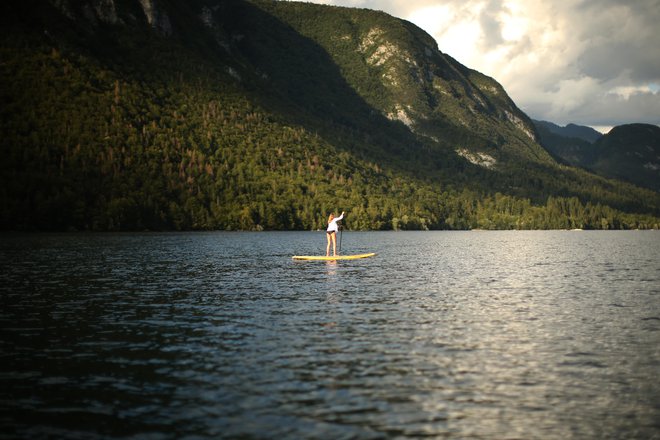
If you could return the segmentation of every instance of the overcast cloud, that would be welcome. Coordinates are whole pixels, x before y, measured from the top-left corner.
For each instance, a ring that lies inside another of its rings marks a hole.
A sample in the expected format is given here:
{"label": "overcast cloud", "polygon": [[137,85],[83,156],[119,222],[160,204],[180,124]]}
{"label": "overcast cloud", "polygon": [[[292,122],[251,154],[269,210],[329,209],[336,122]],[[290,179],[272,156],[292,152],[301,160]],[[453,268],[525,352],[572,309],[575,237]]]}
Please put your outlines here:
{"label": "overcast cloud", "polygon": [[606,132],[612,126],[635,122],[660,123],[660,0],[424,0],[313,0],[317,3],[382,10],[391,15],[411,21],[434,37],[441,51],[450,55],[463,64],[490,76],[502,84],[515,102],[532,118],[546,120],[563,125],[571,122],[591,126]]}

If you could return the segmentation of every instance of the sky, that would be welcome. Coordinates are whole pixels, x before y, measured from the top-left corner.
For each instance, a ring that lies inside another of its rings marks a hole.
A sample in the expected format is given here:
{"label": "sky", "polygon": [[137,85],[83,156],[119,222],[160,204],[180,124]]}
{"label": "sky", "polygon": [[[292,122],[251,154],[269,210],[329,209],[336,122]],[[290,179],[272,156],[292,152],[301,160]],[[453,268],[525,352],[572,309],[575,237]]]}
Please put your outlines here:
{"label": "sky", "polygon": [[492,77],[500,83],[518,106],[533,119],[550,121],[563,126],[569,123],[590,126],[604,133],[616,125],[639,122],[660,125],[660,4],[659,0],[353,0],[311,0],[315,3],[380,10],[389,14],[412,22],[434,37],[440,50],[467,66]]}

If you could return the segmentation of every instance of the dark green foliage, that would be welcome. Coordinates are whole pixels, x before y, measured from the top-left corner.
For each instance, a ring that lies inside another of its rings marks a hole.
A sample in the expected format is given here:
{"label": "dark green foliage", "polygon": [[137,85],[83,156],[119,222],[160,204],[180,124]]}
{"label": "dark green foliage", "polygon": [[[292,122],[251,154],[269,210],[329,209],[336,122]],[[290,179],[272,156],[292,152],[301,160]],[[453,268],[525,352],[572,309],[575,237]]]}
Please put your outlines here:
{"label": "dark green foliage", "polygon": [[[412,47],[429,44],[424,34],[409,24],[372,11],[289,3],[229,1],[163,2],[170,9],[171,35],[148,26],[136,1],[116,1],[119,25],[84,19],[84,8],[72,10],[70,19],[46,2],[5,3],[0,46],[0,99],[1,133],[0,228],[28,230],[315,229],[324,227],[328,212],[348,211],[345,226],[351,229],[586,228],[658,228],[659,194],[555,164],[539,147],[499,118],[502,106],[512,106],[502,89],[485,93],[495,82],[467,68],[462,72],[442,58],[435,67],[450,72],[456,93],[478,94],[485,105],[471,129],[459,126],[453,118],[470,113],[457,99],[442,107],[434,96],[409,86],[394,92],[378,80],[378,69],[354,54],[355,43],[332,35],[351,35],[360,40],[375,25],[389,28],[390,36]],[[434,115],[417,136],[401,123],[383,116],[404,94]],[[472,165],[454,153],[456,146],[493,153],[502,164],[495,171]],[[200,26],[198,10],[213,7],[214,26]]]}

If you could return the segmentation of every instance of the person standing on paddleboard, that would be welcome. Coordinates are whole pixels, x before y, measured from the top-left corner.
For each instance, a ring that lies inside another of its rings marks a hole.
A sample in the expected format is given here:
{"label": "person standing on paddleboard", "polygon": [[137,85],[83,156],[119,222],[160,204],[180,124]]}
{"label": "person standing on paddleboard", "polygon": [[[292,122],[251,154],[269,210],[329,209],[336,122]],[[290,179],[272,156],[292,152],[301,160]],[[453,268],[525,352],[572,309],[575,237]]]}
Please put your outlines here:
{"label": "person standing on paddleboard", "polygon": [[340,216],[335,218],[334,214],[330,214],[328,221],[328,226],[326,231],[327,241],[326,256],[330,256],[330,248],[332,243],[333,252],[333,256],[336,256],[336,234],[339,228],[337,222],[343,219],[344,215],[343,211]]}

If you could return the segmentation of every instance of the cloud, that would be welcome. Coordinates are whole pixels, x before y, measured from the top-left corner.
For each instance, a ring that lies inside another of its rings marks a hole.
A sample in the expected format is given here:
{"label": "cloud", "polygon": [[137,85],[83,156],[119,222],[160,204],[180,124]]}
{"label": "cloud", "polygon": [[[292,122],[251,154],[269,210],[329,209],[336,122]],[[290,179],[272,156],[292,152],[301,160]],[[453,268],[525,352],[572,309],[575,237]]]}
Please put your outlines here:
{"label": "cloud", "polygon": [[660,32],[656,29],[660,18],[660,0],[636,0],[632,2],[617,0],[564,0],[557,2],[542,0],[317,0],[321,3],[380,10],[415,23],[435,38],[439,48],[467,66],[493,77],[502,84],[517,104],[533,118],[549,120],[560,124],[573,123],[595,126],[608,126],[634,122],[660,123],[660,55]]}

